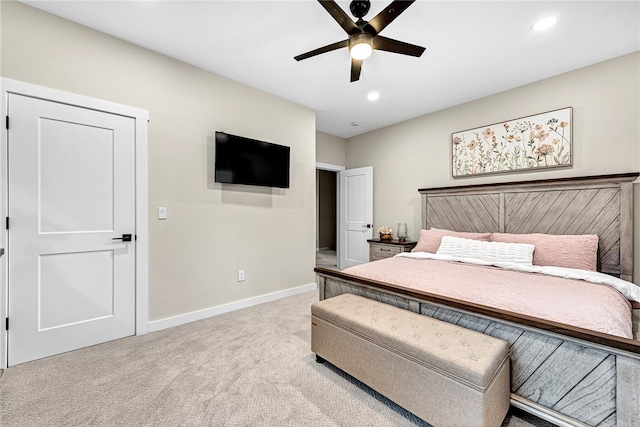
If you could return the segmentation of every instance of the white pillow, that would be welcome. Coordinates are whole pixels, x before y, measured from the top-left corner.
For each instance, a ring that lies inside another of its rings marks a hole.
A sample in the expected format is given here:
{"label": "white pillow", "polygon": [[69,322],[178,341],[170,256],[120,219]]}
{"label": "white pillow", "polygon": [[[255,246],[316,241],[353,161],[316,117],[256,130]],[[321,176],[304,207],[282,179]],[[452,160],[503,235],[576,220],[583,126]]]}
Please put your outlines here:
{"label": "white pillow", "polygon": [[437,251],[437,255],[443,255],[458,258],[474,259],[492,263],[496,262],[503,263],[512,263],[529,266],[533,265],[533,254],[535,246],[530,244],[495,242],[488,242],[461,238],[450,236],[444,236]]}

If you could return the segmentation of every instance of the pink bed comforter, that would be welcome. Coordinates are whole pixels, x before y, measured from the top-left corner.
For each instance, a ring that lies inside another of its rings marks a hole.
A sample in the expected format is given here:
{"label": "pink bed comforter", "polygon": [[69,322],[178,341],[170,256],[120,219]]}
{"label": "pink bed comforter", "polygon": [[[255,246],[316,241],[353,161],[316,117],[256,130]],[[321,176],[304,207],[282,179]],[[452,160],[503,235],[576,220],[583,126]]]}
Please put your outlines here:
{"label": "pink bed comforter", "polygon": [[395,257],[347,268],[343,272],[374,280],[380,281],[495,308],[501,309],[627,338],[632,338],[632,312],[630,302],[619,292],[611,287],[582,281],[544,275],[537,273],[527,273],[501,269],[497,267],[483,266],[427,259],[416,259]]}

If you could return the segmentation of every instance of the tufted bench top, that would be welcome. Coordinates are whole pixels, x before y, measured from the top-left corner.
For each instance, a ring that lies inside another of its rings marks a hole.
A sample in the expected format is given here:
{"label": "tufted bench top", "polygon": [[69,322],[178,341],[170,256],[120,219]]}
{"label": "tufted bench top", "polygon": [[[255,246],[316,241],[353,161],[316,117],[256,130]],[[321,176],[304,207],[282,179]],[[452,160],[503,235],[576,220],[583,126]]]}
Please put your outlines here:
{"label": "tufted bench top", "polygon": [[424,365],[472,388],[482,391],[490,384],[495,374],[509,356],[509,345],[504,341],[484,334],[384,303],[347,293],[312,304],[312,314],[325,321],[341,327],[356,335],[364,338],[417,363]]}

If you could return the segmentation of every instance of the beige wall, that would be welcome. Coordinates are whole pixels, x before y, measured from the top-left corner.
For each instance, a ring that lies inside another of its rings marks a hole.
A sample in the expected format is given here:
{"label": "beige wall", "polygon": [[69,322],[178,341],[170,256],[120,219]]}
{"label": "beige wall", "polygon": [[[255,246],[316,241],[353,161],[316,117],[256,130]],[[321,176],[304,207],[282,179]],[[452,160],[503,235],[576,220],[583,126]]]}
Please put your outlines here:
{"label": "beige wall", "polygon": [[[1,76],[149,110],[149,221],[150,261],[149,306],[150,320],[161,319],[314,282],[315,174],[315,113],[311,110],[18,3],[2,1]],[[217,130],[291,146],[291,188],[285,190],[215,184],[208,178],[212,137]],[[168,221],[157,221],[157,206],[168,206]],[[237,283],[237,269],[246,269],[246,282]]]}
{"label": "beige wall", "polygon": [[346,141],[339,137],[317,131],[316,134],[316,162],[339,166],[346,166]]}
{"label": "beige wall", "polygon": [[[347,167],[374,166],[374,227],[408,222],[410,236],[415,239],[419,234],[421,210],[418,188],[578,176],[582,176],[640,171],[640,52],[628,55],[427,115],[373,132],[348,139],[346,146]],[[449,139],[452,132],[472,128],[560,108],[573,106],[573,136],[574,164],[572,168],[513,174],[507,174],[453,180],[451,176]],[[640,184],[636,184],[635,251],[635,281],[640,284],[640,200]]]}

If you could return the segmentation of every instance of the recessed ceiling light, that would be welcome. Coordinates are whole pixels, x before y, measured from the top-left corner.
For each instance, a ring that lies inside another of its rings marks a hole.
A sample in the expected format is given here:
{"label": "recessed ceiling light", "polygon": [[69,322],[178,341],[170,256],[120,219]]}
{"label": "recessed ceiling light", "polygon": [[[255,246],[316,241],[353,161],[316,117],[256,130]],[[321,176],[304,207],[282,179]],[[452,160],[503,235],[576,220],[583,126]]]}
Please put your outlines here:
{"label": "recessed ceiling light", "polygon": [[556,22],[558,17],[552,16],[541,19],[532,26],[533,31],[544,31],[552,27]]}
{"label": "recessed ceiling light", "polygon": [[380,94],[377,92],[371,92],[367,95],[367,99],[370,101],[375,101],[379,99],[380,98]]}

